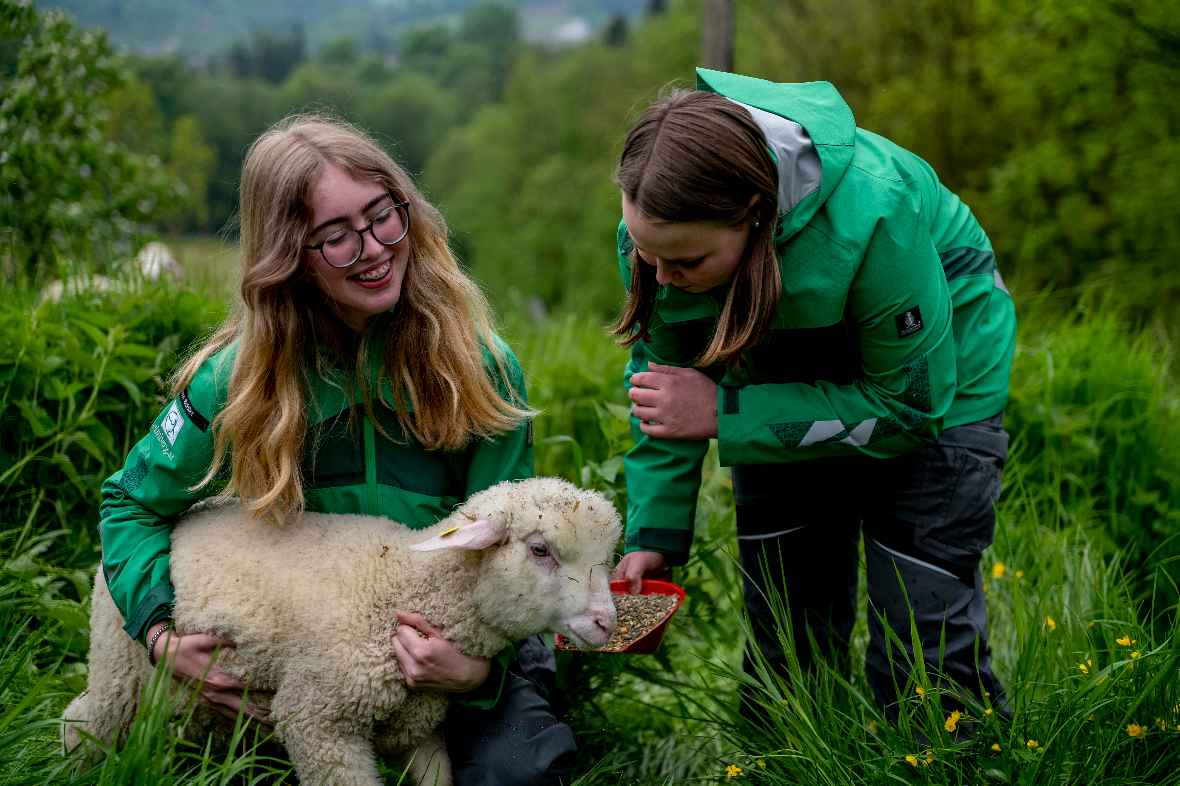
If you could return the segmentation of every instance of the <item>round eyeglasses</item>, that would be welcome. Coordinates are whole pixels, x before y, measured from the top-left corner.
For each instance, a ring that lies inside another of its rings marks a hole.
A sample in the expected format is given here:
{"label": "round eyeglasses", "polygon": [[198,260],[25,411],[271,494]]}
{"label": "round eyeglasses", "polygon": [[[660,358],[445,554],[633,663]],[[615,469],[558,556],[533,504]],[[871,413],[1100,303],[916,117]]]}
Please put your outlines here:
{"label": "round eyeglasses", "polygon": [[317,245],[304,245],[305,249],[318,251],[329,266],[337,268],[346,268],[356,263],[363,254],[365,233],[369,232],[377,242],[387,247],[395,246],[407,237],[410,227],[410,202],[407,200],[393,203],[379,212],[361,229],[346,227],[335,231]]}

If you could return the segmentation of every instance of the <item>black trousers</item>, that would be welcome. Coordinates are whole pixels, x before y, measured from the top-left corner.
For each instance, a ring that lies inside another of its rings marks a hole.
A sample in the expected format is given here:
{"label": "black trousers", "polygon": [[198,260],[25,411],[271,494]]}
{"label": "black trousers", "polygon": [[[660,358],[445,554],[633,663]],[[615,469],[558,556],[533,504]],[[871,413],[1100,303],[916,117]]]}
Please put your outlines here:
{"label": "black trousers", "polygon": [[570,774],[576,749],[572,730],[555,716],[549,697],[553,689],[555,674],[555,658],[540,637],[531,637],[518,645],[518,659],[510,666],[500,702],[488,711],[451,702],[443,728],[456,786],[554,786],[571,783]]}
{"label": "black trousers", "polygon": [[[814,660],[809,635],[829,659],[845,660],[855,616],[859,537],[864,536],[870,614],[866,674],[879,703],[892,713],[910,675],[911,645],[910,610],[923,648],[919,656],[957,684],[979,696],[986,692],[998,712],[1008,712],[1002,688],[992,671],[979,560],[995,535],[995,510],[1009,441],[999,416],[946,430],[937,442],[908,455],[884,460],[860,457],[819,460],[786,464],[733,467],[739,550],[746,575],[744,593],[758,646],[774,667],[785,672],[786,658],[775,628],[767,594],[783,597],[790,614],[795,653],[805,668]],[[881,616],[902,642],[887,643]]]}

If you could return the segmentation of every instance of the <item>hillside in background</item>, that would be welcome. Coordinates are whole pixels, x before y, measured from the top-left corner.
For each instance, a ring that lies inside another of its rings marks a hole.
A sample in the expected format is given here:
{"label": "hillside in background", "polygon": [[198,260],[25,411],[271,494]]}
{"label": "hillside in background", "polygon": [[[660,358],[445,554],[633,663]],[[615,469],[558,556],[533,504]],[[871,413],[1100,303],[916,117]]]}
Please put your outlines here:
{"label": "hillside in background", "polygon": [[[298,4],[279,0],[253,0],[247,3],[224,0],[57,0],[37,5],[43,9],[56,8],[68,12],[84,27],[102,27],[118,47],[146,54],[178,54],[191,62],[201,63],[235,43],[260,31],[283,34],[299,29],[313,51],[339,36],[353,36],[366,51],[393,53],[402,32],[409,28],[426,24],[458,22],[461,15],[482,0],[306,0]],[[526,37],[537,42],[576,43],[601,30],[613,15],[637,16],[647,4],[633,0],[501,0],[500,4],[518,9]]]}

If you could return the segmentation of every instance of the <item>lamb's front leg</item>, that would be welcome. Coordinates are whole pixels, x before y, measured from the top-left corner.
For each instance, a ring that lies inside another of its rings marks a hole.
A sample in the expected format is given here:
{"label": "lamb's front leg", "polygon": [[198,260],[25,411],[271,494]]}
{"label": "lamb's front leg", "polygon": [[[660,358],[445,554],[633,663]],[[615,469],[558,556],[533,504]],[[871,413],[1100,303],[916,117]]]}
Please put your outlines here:
{"label": "lamb's front leg", "polygon": [[445,743],[440,733],[434,732],[419,744],[413,752],[409,767],[412,781],[417,786],[452,786],[452,774],[449,757],[446,751]]}
{"label": "lamb's front leg", "polygon": [[302,786],[383,786],[376,765],[373,748],[368,734],[356,729],[347,729],[341,724],[326,722],[321,718],[304,718],[280,724],[278,729]]}

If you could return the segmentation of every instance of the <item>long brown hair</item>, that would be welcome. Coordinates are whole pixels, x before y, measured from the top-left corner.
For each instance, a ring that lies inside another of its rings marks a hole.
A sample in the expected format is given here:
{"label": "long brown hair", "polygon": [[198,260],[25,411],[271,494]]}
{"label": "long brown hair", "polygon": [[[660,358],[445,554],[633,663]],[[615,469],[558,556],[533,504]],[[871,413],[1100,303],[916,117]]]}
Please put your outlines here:
{"label": "long brown hair", "polygon": [[[368,354],[381,352],[380,381],[390,380],[394,401],[379,403],[394,410],[400,425],[427,449],[457,450],[474,440],[509,431],[533,413],[513,396],[505,359],[495,341],[489,307],[481,291],[462,271],[447,244],[447,229],[441,214],[423,198],[407,174],[367,135],[344,122],[316,115],[295,115],[281,121],[256,139],[246,155],[241,182],[241,301],[226,322],[178,371],[172,384],[177,394],[188,386],[202,364],[232,341],[238,344],[226,405],[214,419],[214,454],[211,466],[197,487],[209,484],[228,460],[231,477],[222,495],[240,497],[257,516],[275,520],[304,505],[300,461],[307,425],[308,375],[339,367],[341,360],[354,362],[356,383],[369,416],[374,414]],[[410,201],[409,257],[400,300],[390,317],[374,317],[357,343],[340,318],[335,303],[321,294],[303,248],[313,220],[309,200],[326,165],[337,165],[356,179],[379,183],[398,199]],[[498,379],[488,377],[484,352],[494,358]],[[497,391],[497,384],[508,393],[508,401]]]}
{"label": "long brown hair", "polygon": [[[768,331],[783,290],[774,245],[778,174],[762,132],[744,107],[714,93],[678,89],[657,101],[646,110],[628,134],[614,179],[628,201],[646,216],[658,221],[683,222],[705,221],[733,225],[754,221],[743,259],[734,274],[714,334],[694,364],[699,367],[736,362],[742,351],[756,343]],[[658,286],[652,266],[641,264],[631,249],[631,287],[625,307],[611,329],[625,347],[642,339],[651,318]]]}

